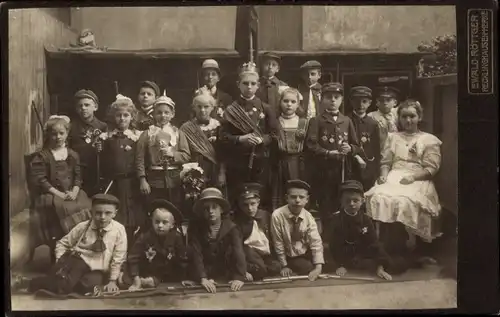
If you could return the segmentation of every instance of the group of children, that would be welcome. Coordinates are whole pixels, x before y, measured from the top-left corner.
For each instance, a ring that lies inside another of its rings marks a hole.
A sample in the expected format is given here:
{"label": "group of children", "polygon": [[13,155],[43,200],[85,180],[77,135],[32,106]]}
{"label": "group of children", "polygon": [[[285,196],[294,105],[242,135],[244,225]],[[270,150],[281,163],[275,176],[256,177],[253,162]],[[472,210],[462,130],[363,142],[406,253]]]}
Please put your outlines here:
{"label": "group of children", "polygon": [[[240,289],[244,282],[277,273],[286,276],[292,273],[307,274],[314,280],[321,273],[324,262],[322,238],[310,210],[318,209],[329,244],[339,276],[345,274],[348,268],[367,264],[374,266],[379,277],[391,279],[386,269],[391,267],[391,260],[378,242],[373,224],[362,208],[365,191],[374,186],[380,174],[381,152],[389,133],[397,131],[398,90],[391,87],[381,87],[374,96],[370,88],[361,86],[351,88],[348,97],[354,111],[348,117],[340,112],[345,88],[339,83],[319,84],[322,64],[311,60],[301,66],[303,84],[296,89],[288,86],[276,77],[280,64],[280,57],[271,53],[263,55],[261,77],[254,62],[244,63],[239,72],[238,86],[241,94],[233,98],[216,87],[221,75],[218,63],[210,59],[202,63],[203,86],[196,91],[192,103],[192,118],[179,128],[170,123],[176,112],[176,104],[152,81],[141,82],[136,105],[130,98],[120,95],[108,108],[106,124],[93,115],[99,106],[98,97],[90,90],[80,90],[75,95],[77,117],[71,121],[67,116],[51,116],[45,126],[44,148],[31,159],[29,180],[36,191],[36,210],[43,215],[38,226],[51,229],[38,244],[47,244],[55,250],[57,260],[79,236],[84,236],[77,248],[89,253],[95,240],[104,241],[104,251],[85,260],[92,271],[105,271],[109,273],[106,289],[113,292],[121,284],[133,288],[156,285],[165,278],[196,279],[209,291],[215,291],[214,278],[223,273],[229,273],[233,290]],[[206,189],[199,194],[194,205],[186,206],[182,172],[187,163],[197,163],[202,173],[201,182]],[[372,98],[376,97],[378,111],[367,114]],[[81,211],[91,207],[93,215],[81,220]],[[104,190],[112,195],[96,195],[91,203],[88,197]],[[187,232],[182,225],[189,221]],[[271,216],[264,210],[274,210]]]}
{"label": "group of children", "polygon": [[[209,292],[216,293],[217,281],[228,280],[231,290],[238,291],[247,282],[274,276],[308,275],[309,280],[314,281],[323,272],[325,263],[323,242],[314,218],[305,207],[309,200],[310,185],[300,180],[289,180],[286,185],[286,204],[270,214],[260,208],[261,185],[257,183],[244,184],[239,190],[236,209],[232,209],[220,190],[212,187],[204,189],[193,207],[193,218],[185,237],[180,229],[178,220],[182,218],[181,212],[171,202],[161,199],[154,200],[150,206],[150,228],[139,235],[129,248],[125,227],[114,219],[120,211],[120,201],[115,196],[107,194],[96,194],[92,199],[91,218],[76,225],[70,232],[57,242],[55,250],[56,264],[48,275],[31,280],[28,289],[32,292],[42,289],[61,294],[72,292],[96,295],[126,290],[152,289],[165,282],[179,282],[186,286],[200,284]],[[329,242],[333,273],[343,276],[350,269],[372,269],[381,278],[390,280],[391,261],[377,240],[372,222],[360,209],[363,199],[363,187],[358,181],[347,181],[340,186],[343,211],[336,214],[339,219],[336,223],[335,234]]]}

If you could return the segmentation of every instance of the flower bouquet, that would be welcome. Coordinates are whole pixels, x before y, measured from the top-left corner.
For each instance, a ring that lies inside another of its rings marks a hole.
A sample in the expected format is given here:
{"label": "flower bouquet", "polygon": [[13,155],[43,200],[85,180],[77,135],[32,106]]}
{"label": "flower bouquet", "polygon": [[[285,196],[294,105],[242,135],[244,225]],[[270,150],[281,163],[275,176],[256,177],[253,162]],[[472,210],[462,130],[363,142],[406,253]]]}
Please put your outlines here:
{"label": "flower bouquet", "polygon": [[198,163],[186,163],[188,164],[183,164],[183,168],[181,172],[180,171],[180,176],[183,188],[185,194],[185,198],[189,200],[191,199],[193,200],[197,199],[199,195],[205,186],[204,172],[202,168],[200,167]]}

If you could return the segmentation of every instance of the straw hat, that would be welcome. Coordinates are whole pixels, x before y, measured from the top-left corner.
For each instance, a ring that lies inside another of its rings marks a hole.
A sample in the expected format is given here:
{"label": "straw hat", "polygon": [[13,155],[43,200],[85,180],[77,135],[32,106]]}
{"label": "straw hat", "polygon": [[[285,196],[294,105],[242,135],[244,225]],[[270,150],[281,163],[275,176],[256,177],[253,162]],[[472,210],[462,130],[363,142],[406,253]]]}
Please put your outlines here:
{"label": "straw hat", "polygon": [[223,210],[223,214],[224,214],[230,211],[230,206],[228,202],[224,197],[222,193],[219,189],[211,187],[212,188],[207,188],[203,190],[200,194],[199,199],[195,203],[193,207],[193,212],[198,215],[199,215],[203,208],[203,202],[212,200],[215,201],[220,205]]}

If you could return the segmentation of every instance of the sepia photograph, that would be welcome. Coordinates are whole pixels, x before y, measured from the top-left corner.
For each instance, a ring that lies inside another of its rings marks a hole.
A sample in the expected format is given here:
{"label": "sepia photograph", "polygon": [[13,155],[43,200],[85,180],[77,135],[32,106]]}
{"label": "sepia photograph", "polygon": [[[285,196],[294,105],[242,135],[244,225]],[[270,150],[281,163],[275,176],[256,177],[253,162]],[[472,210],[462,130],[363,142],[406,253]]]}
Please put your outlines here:
{"label": "sepia photograph", "polygon": [[[12,311],[115,310],[149,310],[438,309],[457,308],[458,170],[458,115],[457,14],[455,5],[346,5],[80,6],[76,2],[68,7],[8,8],[8,98],[8,198],[10,229],[10,297]],[[477,21],[476,35],[480,38],[493,17],[479,13],[470,16]],[[484,83],[479,69],[470,83],[478,92]]]}

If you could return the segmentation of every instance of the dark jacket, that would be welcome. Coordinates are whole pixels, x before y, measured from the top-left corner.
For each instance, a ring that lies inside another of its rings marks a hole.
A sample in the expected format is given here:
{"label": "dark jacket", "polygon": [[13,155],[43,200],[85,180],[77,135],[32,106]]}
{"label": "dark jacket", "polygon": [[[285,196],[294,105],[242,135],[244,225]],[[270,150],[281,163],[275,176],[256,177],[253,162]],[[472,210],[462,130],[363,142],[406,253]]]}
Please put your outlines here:
{"label": "dark jacket", "polygon": [[[271,143],[275,141],[277,133],[278,122],[274,110],[267,104],[263,102],[257,97],[249,101],[240,98],[234,102],[239,105],[247,112],[253,111],[254,107],[258,113],[262,113],[266,116],[260,119],[255,111],[251,118],[254,122],[258,124],[263,134],[264,143],[255,147],[255,153],[257,157],[268,157]],[[248,164],[248,158],[253,148],[241,144],[237,141],[238,137],[246,134],[240,130],[240,129],[224,119],[222,123],[220,132],[221,136],[221,145],[226,157],[221,157],[228,165],[239,164]]]}
{"label": "dark jacket", "polygon": [[359,155],[367,164],[365,170],[361,170],[358,163],[354,163],[354,169],[357,179],[363,183],[365,191],[369,190],[368,186],[372,186],[375,181],[379,176],[381,155],[380,148],[380,140],[379,127],[377,121],[366,115],[365,117],[361,118],[355,114],[351,114],[350,117],[354,125],[359,143],[360,147]]}
{"label": "dark jacket", "polygon": [[226,215],[222,221],[218,236],[215,241],[211,243],[208,239],[208,224],[202,220],[198,219],[190,225],[188,237],[189,237],[189,243],[192,254],[191,259],[194,268],[193,277],[195,279],[208,278],[227,277],[232,280],[237,280],[244,281],[247,270],[245,256],[243,249],[243,242],[241,232],[231,219]]}
{"label": "dark jacket", "polygon": [[300,84],[298,89],[301,94],[303,98],[301,102],[300,101],[300,106],[297,112],[298,115],[302,117],[306,117],[308,112],[309,100],[310,96],[309,96],[311,89],[313,93],[313,99],[315,103],[316,107],[316,116],[321,115],[322,111],[320,105],[320,100],[322,84],[317,83],[311,88],[305,84]]}
{"label": "dark jacket", "polygon": [[187,268],[187,250],[182,235],[174,228],[164,236],[158,236],[152,229],[140,235],[131,248],[128,253],[127,260],[128,269],[132,277],[138,276],[145,277],[154,276],[162,281],[173,280],[178,281],[186,278]]}
{"label": "dark jacket", "polygon": [[279,86],[287,86],[287,84],[275,76],[270,80],[264,77],[260,77],[260,85],[256,93],[257,97],[258,97],[264,102],[270,105],[273,109],[276,115],[280,114],[279,113],[279,101],[280,97],[279,90]]}
{"label": "dark jacket", "polygon": [[331,222],[330,226],[331,230],[329,246],[333,261],[332,267],[335,269],[342,266],[349,267],[354,258],[363,259],[372,259],[379,265],[383,265],[387,267],[388,263],[389,257],[378,240],[372,220],[361,210],[354,216],[347,215],[345,211],[341,210],[331,216]]}

